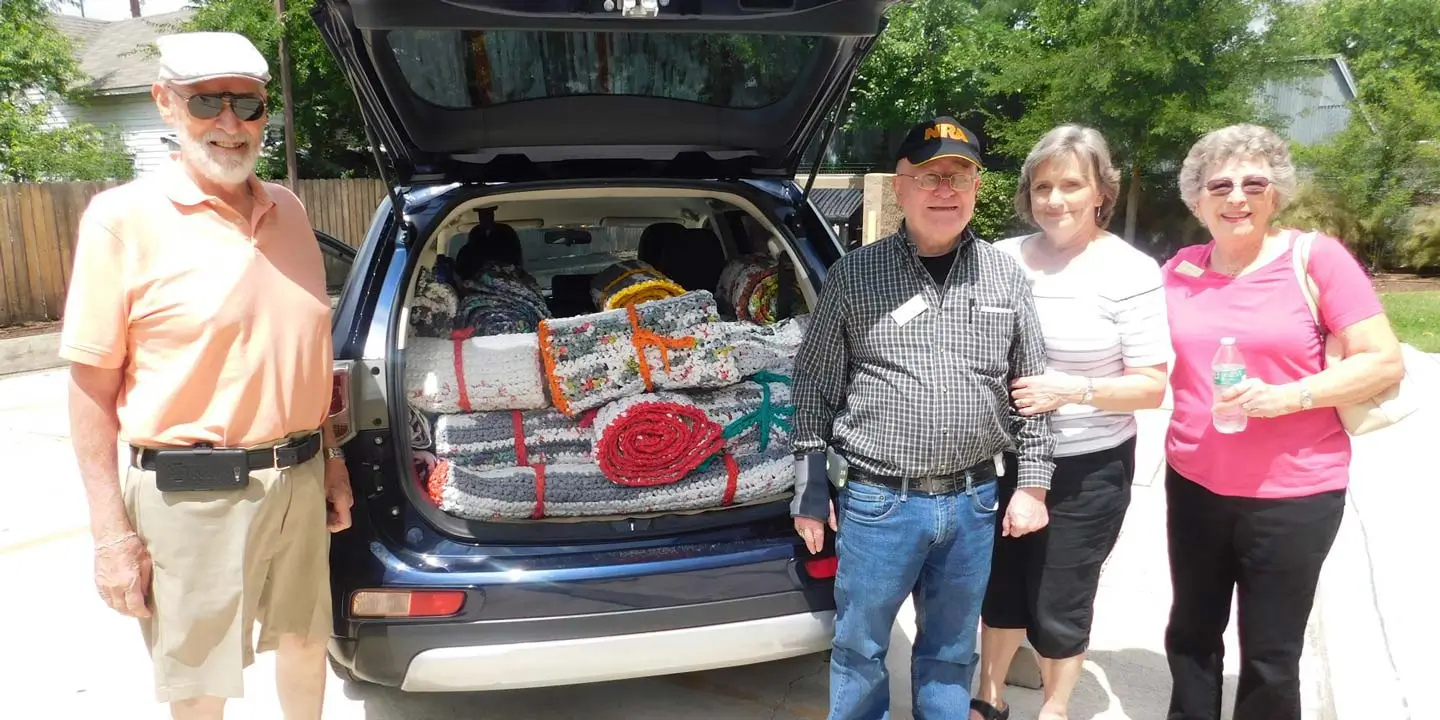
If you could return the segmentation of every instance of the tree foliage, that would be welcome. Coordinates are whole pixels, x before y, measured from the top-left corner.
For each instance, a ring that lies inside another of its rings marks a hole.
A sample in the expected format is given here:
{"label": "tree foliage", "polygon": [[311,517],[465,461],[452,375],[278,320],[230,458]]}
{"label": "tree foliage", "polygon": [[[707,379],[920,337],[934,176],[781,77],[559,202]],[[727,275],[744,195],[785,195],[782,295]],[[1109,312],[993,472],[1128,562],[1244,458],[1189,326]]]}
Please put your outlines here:
{"label": "tree foliage", "polygon": [[117,133],[81,123],[60,124],[51,122],[56,97],[83,103],[86,93],[84,77],[75,60],[70,42],[50,22],[51,4],[45,0],[0,0],[0,181],[15,182],[126,179],[133,175],[132,160]]}
{"label": "tree foliage", "polygon": [[[279,41],[282,31],[286,37],[291,64],[294,122],[299,176],[303,178],[374,177],[377,172],[353,91],[324,43],[310,13],[315,0],[289,0],[284,20],[276,16],[273,0],[197,0],[197,12],[185,26],[191,30],[219,30],[237,32],[249,38],[266,58],[271,68],[272,81],[266,91],[277,115],[283,108],[279,53]],[[286,177],[285,152],[282,132],[275,132],[256,170],[261,176],[272,179]]]}

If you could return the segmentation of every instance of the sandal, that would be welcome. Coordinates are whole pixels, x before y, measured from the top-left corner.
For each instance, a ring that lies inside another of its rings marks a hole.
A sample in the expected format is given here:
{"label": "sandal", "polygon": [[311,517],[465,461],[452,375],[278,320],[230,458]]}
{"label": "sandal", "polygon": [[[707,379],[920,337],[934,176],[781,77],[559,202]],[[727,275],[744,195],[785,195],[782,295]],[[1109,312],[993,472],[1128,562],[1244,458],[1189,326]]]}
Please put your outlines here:
{"label": "sandal", "polygon": [[1002,709],[998,709],[994,706],[980,699],[972,699],[970,703],[970,709],[981,714],[984,720],[1009,720],[1009,708],[1008,704]]}

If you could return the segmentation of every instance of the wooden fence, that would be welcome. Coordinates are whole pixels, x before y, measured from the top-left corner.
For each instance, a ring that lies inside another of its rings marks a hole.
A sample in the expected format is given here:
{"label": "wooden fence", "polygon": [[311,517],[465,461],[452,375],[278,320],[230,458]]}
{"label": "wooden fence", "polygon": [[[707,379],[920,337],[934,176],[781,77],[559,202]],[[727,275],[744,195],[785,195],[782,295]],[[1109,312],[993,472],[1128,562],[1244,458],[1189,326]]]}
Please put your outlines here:
{"label": "wooden fence", "polygon": [[[61,320],[71,269],[75,239],[80,218],[92,196],[117,183],[0,184],[0,327],[24,323]],[[376,207],[386,191],[382,181],[372,179],[299,180],[296,192],[307,208],[313,226],[355,247],[362,241]]]}

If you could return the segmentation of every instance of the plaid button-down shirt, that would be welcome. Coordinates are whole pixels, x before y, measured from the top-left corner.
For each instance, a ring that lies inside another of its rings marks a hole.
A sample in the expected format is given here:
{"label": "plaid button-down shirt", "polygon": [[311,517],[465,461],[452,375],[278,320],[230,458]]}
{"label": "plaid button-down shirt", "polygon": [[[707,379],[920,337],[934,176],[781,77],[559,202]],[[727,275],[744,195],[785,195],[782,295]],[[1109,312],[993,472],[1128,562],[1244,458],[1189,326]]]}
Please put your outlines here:
{"label": "plaid button-down shirt", "polygon": [[824,451],[831,446],[856,468],[878,475],[916,478],[958,474],[1006,449],[1018,452],[1018,486],[1049,488],[1055,442],[1047,414],[1025,418],[1013,409],[1009,385],[1013,378],[1041,374],[1047,365],[1044,341],[1026,278],[1014,260],[966,230],[946,282],[938,287],[921,263],[915,246],[902,227],[898,233],[845,255],[831,269],[796,360],[795,379],[797,482],[791,514],[824,519],[828,511],[829,490],[824,471]]}

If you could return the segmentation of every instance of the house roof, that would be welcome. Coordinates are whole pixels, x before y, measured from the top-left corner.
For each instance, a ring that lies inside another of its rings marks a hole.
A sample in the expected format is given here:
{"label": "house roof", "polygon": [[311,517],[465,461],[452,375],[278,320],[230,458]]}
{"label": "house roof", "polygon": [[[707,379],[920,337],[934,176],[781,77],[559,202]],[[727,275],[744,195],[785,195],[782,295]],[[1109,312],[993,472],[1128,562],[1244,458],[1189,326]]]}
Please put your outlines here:
{"label": "house roof", "polygon": [[157,73],[157,59],[145,49],[158,37],[192,16],[194,11],[190,9],[116,21],[102,21],[58,14],[52,15],[52,24],[71,40],[81,69],[90,79],[90,89],[102,94],[123,94],[131,92],[147,92]]}
{"label": "house roof", "polygon": [[817,209],[830,222],[842,222],[848,220],[863,203],[864,193],[862,189],[854,188],[813,188],[810,196]]}

